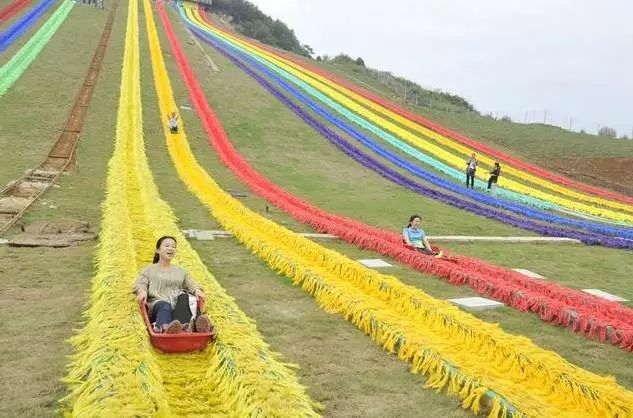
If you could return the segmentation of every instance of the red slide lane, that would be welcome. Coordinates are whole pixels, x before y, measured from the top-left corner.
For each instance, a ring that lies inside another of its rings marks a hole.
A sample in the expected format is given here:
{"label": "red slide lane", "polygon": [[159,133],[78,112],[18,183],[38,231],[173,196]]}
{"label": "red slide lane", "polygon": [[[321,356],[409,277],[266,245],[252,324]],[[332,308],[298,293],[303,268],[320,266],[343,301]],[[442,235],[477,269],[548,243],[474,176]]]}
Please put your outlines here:
{"label": "red slide lane", "polygon": [[[234,33],[229,34],[280,57],[284,58],[349,90],[423,126],[500,160],[538,176],[546,178],[552,181],[590,193],[622,202],[633,204],[633,198],[625,195],[575,181],[524,162],[509,155],[473,140],[456,132],[452,131],[399,107],[380,97],[359,87],[353,85],[327,72],[282,52]],[[206,22],[215,28],[226,33],[228,32],[211,21],[204,10],[200,8],[200,14]]]}
{"label": "red slide lane", "polygon": [[476,259],[460,256],[446,260],[433,258],[404,247],[398,234],[372,227],[351,219],[328,213],[290,194],[272,183],[253,169],[233,147],[220,122],[209,105],[174,32],[162,2],[157,2],[158,10],[174,56],[197,113],[208,135],[209,141],[222,160],[238,178],[250,187],[253,192],[263,197],[301,222],[309,225],[319,231],[331,233],[358,247],[375,251],[404,263],[419,271],[441,277],[454,284],[467,284],[479,293],[497,299],[521,311],[535,312],[545,321],[567,327],[590,338],[597,338],[603,341],[607,340],[629,351],[633,350],[633,311],[625,306],[566,288],[553,283],[547,283],[526,277],[515,272],[488,264]]}
{"label": "red slide lane", "polygon": [[0,24],[4,23],[7,20],[29,3],[32,0],[16,0],[15,2],[9,5],[0,11]]}

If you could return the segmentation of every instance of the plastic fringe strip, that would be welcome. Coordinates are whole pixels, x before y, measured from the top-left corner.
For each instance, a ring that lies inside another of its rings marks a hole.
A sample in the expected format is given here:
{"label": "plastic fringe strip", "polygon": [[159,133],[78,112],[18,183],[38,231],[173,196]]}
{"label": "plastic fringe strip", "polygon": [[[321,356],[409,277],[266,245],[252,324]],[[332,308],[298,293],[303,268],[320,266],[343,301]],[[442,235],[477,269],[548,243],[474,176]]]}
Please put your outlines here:
{"label": "plastic fringe strip", "polygon": [[0,53],[7,49],[17,39],[35,23],[40,16],[50,8],[54,2],[54,0],[42,0],[38,5],[23,16],[16,22],[0,34]]}
{"label": "plastic fringe strip", "polygon": [[4,23],[5,21],[9,19],[28,4],[29,4],[31,0],[17,0],[12,3],[6,6],[4,9],[0,10],[0,24]]}
{"label": "plastic fringe strip", "polygon": [[9,61],[0,68],[0,97],[4,95],[9,88],[17,81],[22,74],[35,59],[54,35],[58,29],[68,16],[74,4],[74,0],[64,0],[59,7],[33,36]]}
{"label": "plastic fringe strip", "polygon": [[[97,274],[93,281],[90,305],[85,313],[86,325],[71,341],[75,349],[65,380],[70,393],[62,401],[68,416],[224,416],[247,417],[280,416],[318,416],[314,409],[317,405],[309,398],[288,365],[279,361],[279,356],[271,351],[256,330],[254,323],[241,312],[233,300],[217,283],[179,231],[172,211],[159,195],[144,154],[142,127],[138,33],[138,6],[136,1],[130,1],[129,6],[115,149],[109,164],[106,199],[103,205],[102,231],[97,256]],[[136,303],[130,290],[140,267],[150,261],[155,240],[163,234],[174,235],[178,240],[178,263],[188,269],[204,287],[208,298],[207,312],[212,318],[219,334],[218,340],[204,352],[177,355],[161,354],[152,349]]]}

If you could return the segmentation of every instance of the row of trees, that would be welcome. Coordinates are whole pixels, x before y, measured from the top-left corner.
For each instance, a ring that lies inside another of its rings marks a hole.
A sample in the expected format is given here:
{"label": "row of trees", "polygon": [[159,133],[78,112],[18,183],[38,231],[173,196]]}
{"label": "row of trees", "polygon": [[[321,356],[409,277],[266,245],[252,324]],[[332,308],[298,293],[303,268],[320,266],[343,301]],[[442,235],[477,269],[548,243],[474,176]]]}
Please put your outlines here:
{"label": "row of trees", "polygon": [[353,72],[367,79],[375,80],[384,85],[397,96],[402,98],[406,102],[418,106],[437,108],[449,111],[462,112],[476,112],[473,105],[460,96],[438,90],[430,90],[422,87],[413,81],[394,75],[390,72],[377,70],[366,67],[364,60],[360,57],[355,59],[345,54],[340,54],[331,58],[327,56],[321,57],[316,57],[317,60],[323,60],[347,67]]}
{"label": "row of trees", "polygon": [[278,19],[273,19],[259,10],[256,6],[245,0],[214,0],[212,7],[213,11],[222,13],[231,17],[232,22],[240,33],[270,45],[305,56],[310,56],[312,51],[308,45],[302,46],[298,40],[293,30],[287,27],[287,25]]}

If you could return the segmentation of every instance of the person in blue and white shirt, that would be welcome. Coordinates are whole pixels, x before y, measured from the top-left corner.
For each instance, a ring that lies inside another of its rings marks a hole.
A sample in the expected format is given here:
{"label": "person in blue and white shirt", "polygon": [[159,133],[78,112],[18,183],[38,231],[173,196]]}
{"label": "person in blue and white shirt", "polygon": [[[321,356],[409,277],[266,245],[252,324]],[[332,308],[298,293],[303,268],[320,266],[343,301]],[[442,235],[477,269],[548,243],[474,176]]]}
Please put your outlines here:
{"label": "person in blue and white shirt", "polygon": [[420,227],[421,223],[421,217],[418,215],[412,215],[407,226],[402,230],[403,239],[404,243],[427,255],[432,255],[438,257],[442,257],[443,253],[441,251],[438,253],[433,252],[432,248],[425,234],[424,230]]}

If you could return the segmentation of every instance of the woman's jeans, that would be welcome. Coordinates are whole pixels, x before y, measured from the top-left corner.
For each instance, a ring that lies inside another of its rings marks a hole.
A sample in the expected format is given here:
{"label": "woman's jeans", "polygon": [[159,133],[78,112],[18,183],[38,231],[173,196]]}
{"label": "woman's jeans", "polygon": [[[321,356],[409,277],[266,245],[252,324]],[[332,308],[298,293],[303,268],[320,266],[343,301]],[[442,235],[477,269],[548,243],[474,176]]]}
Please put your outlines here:
{"label": "woman's jeans", "polygon": [[159,301],[154,304],[152,311],[152,319],[156,324],[157,327],[161,327],[172,322],[173,320],[177,320],[183,324],[188,323],[191,319],[193,315],[189,305],[189,295],[186,293],[181,293],[178,297],[175,307],[172,309],[171,304],[164,301]]}

